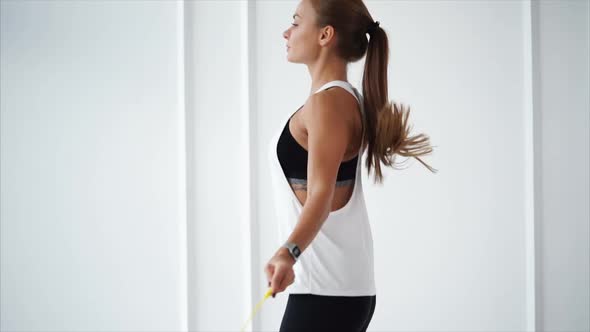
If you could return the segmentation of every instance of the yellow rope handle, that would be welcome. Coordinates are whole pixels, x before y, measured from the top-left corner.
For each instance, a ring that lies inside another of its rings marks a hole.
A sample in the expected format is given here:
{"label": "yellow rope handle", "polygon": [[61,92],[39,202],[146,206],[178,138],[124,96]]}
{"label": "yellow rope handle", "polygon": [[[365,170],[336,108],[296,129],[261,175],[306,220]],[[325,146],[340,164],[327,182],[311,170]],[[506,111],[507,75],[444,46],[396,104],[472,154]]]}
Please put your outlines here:
{"label": "yellow rope handle", "polygon": [[245,331],[244,330],[250,321],[257,312],[265,300],[272,295],[273,291],[272,288],[269,288],[265,294],[263,298],[255,307],[252,313],[244,325],[242,326],[241,331]]}

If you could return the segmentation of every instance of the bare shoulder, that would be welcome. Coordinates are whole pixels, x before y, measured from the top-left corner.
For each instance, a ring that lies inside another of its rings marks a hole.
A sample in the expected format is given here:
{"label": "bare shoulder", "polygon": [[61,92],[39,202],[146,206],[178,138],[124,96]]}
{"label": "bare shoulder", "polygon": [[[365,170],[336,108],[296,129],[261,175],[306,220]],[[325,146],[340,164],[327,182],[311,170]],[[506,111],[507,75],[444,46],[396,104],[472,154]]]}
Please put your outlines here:
{"label": "bare shoulder", "polygon": [[329,140],[334,140],[334,147],[336,151],[341,150],[336,144],[344,144],[345,150],[355,150],[349,146],[355,139],[358,135],[358,105],[356,98],[343,88],[334,88],[325,90],[311,95],[307,101],[305,114],[302,118],[306,132],[308,136],[308,145],[311,145],[310,141],[311,137],[319,138],[328,145]]}
{"label": "bare shoulder", "polygon": [[314,94],[310,96],[306,105],[307,110],[304,119],[307,125],[310,121],[318,120],[331,121],[349,123],[354,120],[358,111],[358,104],[356,98],[343,88],[338,87],[334,87]]}

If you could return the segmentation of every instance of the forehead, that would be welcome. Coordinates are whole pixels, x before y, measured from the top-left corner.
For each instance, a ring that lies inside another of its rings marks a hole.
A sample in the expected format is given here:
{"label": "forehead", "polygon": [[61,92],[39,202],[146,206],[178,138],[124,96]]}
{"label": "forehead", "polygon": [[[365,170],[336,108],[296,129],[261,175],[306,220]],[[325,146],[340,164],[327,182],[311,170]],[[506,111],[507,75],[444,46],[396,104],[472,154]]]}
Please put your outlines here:
{"label": "forehead", "polygon": [[308,1],[304,0],[300,1],[295,10],[293,17],[301,18],[309,16],[310,12],[309,4]]}

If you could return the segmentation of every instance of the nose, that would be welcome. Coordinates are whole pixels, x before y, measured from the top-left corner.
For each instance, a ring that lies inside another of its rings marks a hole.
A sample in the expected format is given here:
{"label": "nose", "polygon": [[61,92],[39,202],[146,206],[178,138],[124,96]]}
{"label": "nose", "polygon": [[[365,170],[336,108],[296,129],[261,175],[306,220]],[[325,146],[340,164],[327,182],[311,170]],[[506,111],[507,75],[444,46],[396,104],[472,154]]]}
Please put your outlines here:
{"label": "nose", "polygon": [[283,37],[288,40],[288,34],[289,30],[285,30],[283,33]]}

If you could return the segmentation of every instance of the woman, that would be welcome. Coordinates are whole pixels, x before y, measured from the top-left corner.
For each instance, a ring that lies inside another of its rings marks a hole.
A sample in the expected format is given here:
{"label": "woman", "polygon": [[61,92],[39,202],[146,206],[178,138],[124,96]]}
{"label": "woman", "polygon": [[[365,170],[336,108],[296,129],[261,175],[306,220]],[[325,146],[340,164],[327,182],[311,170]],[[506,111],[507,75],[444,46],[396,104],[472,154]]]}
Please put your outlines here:
{"label": "woman", "polygon": [[[395,167],[395,154],[416,158],[431,171],[437,172],[417,157],[432,152],[428,137],[422,134],[410,137],[407,122],[408,113],[387,102],[387,90],[388,40],[385,31],[374,21],[361,0],[302,0],[297,7],[292,26],[282,34],[287,42],[287,61],[307,64],[312,81],[311,92],[304,105],[284,121],[269,145],[269,158],[281,240],[287,239],[265,266],[265,272],[274,296],[289,287],[289,297],[279,331],[366,331],[377,303],[373,266],[373,242],[361,184],[361,157],[366,147],[367,153],[366,164],[368,171],[375,167],[375,181],[382,182],[381,163]],[[363,87],[362,96],[347,80],[347,64],[361,59],[367,53],[362,83]]]}

